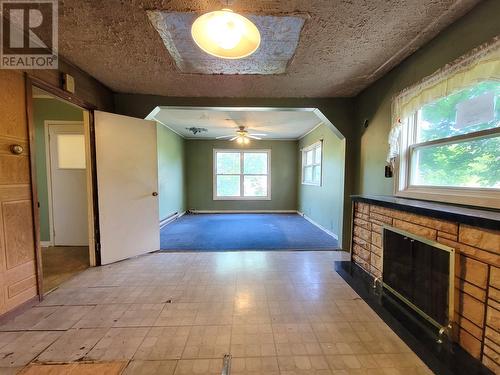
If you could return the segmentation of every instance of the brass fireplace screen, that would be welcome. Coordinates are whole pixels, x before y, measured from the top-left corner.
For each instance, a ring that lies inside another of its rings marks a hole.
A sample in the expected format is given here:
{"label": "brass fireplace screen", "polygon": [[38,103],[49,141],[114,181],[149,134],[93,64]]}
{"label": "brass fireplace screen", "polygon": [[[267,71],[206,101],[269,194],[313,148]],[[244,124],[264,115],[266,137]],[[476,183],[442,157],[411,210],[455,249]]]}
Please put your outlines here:
{"label": "brass fireplace screen", "polygon": [[422,237],[416,236],[400,229],[384,225],[383,234],[382,284],[385,288],[438,328],[443,329],[450,327],[453,320],[454,308],[454,278],[455,272],[454,249]]}

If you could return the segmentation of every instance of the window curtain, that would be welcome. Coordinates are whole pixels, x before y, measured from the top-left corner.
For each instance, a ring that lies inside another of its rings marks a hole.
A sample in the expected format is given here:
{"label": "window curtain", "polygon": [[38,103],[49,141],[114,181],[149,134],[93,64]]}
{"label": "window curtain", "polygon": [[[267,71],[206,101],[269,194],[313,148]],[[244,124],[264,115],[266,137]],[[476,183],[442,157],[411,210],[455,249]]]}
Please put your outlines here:
{"label": "window curtain", "polygon": [[399,149],[400,145],[399,138],[401,131],[403,120],[414,113],[424,105],[431,102],[484,80],[500,80],[500,37],[496,37],[492,41],[477,48],[444,67],[411,87],[405,89],[395,96],[392,102],[392,124],[388,139],[389,147],[387,162],[392,163],[399,154]]}

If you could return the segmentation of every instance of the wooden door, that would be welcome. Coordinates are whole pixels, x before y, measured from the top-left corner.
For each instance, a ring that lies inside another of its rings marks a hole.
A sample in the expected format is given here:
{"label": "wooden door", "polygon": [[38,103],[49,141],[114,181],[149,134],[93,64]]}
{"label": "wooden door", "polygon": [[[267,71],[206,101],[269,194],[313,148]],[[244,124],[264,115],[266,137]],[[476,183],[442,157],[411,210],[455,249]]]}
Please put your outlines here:
{"label": "wooden door", "polygon": [[[29,140],[26,111],[25,82],[24,76],[20,72],[8,70],[0,70],[0,136],[0,314],[4,313],[37,295],[35,245],[33,223],[30,176]],[[19,145],[24,149],[20,156],[11,151],[11,145]]]}
{"label": "wooden door", "polygon": [[96,168],[97,172],[101,252],[101,261],[103,265],[160,249],[158,192],[158,172],[156,126],[156,122],[103,112],[95,111]]}

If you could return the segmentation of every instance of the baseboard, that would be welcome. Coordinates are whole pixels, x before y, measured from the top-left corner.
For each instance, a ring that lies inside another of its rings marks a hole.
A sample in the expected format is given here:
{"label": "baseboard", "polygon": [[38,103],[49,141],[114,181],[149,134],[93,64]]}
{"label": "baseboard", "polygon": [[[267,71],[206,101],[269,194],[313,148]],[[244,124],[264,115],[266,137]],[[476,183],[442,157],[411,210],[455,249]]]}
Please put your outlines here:
{"label": "baseboard", "polygon": [[53,246],[53,243],[50,241],[40,241],[40,246],[43,247],[49,247]]}
{"label": "baseboard", "polygon": [[288,213],[295,214],[298,212],[295,210],[189,210],[189,212],[196,214],[213,214],[234,213]]}
{"label": "baseboard", "polygon": [[186,211],[184,211],[180,213],[176,212],[170,215],[164,219],[160,221],[159,225],[161,229],[172,222],[184,215],[186,214]]}
{"label": "baseboard", "polygon": [[334,239],[338,241],[338,235],[325,228],[321,225],[315,222],[315,221],[308,217],[303,213],[299,211],[297,211],[297,213],[312,224],[314,225],[323,231],[327,234],[334,238]]}

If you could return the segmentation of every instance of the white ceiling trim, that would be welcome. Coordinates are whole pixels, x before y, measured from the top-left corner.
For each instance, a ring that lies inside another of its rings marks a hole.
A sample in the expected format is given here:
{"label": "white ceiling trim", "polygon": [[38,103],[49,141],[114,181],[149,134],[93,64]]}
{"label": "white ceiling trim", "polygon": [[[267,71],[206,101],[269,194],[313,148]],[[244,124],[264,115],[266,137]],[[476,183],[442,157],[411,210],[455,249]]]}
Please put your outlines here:
{"label": "white ceiling trim", "polygon": [[323,122],[318,123],[314,128],[313,128],[298,138],[297,140],[301,140],[302,139],[308,135],[313,132],[317,129],[322,125],[323,125]]}

